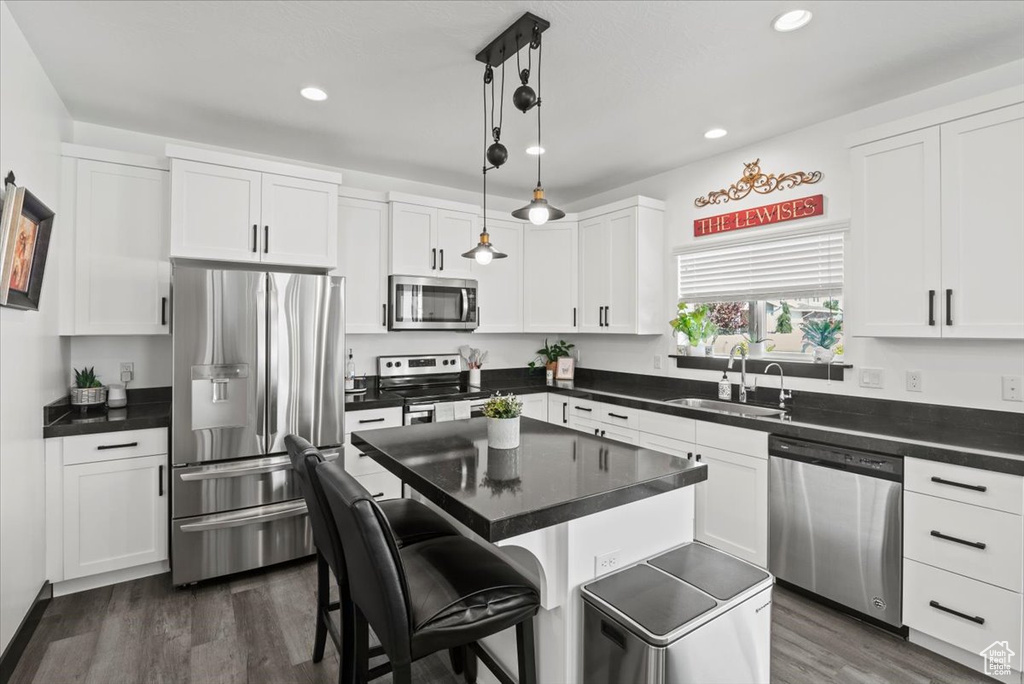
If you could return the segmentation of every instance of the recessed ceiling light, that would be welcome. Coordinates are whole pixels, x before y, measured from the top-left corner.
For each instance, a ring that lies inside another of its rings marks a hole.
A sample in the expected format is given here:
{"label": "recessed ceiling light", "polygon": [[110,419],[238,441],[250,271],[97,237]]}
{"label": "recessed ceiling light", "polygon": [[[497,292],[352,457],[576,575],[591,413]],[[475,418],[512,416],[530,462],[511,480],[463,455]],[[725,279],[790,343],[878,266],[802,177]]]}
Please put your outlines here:
{"label": "recessed ceiling light", "polygon": [[303,97],[309,100],[316,101],[323,101],[327,99],[327,93],[322,89],[315,87],[305,87],[299,92]]}
{"label": "recessed ceiling light", "polygon": [[714,139],[721,138],[727,135],[727,131],[722,128],[714,128],[705,132],[704,137],[708,139]]}
{"label": "recessed ceiling light", "polygon": [[773,28],[777,31],[782,32],[790,32],[802,28],[810,22],[813,14],[807,10],[798,9],[783,13],[775,18],[772,23]]}
{"label": "recessed ceiling light", "polygon": [[540,155],[545,153],[545,148],[538,146],[531,146],[526,149],[526,153],[530,155]]}

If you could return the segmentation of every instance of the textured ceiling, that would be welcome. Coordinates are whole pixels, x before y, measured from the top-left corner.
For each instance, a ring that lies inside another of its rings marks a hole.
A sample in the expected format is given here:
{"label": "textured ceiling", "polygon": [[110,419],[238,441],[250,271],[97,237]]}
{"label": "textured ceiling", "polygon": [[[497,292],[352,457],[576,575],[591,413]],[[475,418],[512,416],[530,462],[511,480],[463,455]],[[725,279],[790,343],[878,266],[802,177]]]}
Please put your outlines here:
{"label": "textured ceiling", "polygon": [[[36,2],[8,0],[8,6],[76,120],[470,189],[478,188],[483,141],[481,75],[473,55],[524,11],[530,10],[552,22],[544,43],[544,183],[553,204],[566,203],[680,165],[1024,56],[1024,3],[1020,2],[551,2]],[[515,71],[508,71],[504,139],[511,153],[509,164],[488,178],[497,194],[527,197],[534,180],[534,160],[522,152],[536,135],[536,119],[510,107]],[[768,27],[773,16],[796,5],[814,10],[807,29],[779,35]],[[321,85],[331,97],[322,104],[299,98],[299,87]],[[701,134],[715,125],[729,129],[729,137],[709,142]]]}

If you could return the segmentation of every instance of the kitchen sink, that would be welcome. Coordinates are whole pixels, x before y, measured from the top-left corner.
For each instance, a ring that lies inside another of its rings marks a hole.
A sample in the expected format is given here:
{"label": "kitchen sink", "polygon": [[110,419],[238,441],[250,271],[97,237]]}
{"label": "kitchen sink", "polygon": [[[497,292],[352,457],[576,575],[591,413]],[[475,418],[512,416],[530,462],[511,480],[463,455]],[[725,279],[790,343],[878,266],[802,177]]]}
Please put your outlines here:
{"label": "kitchen sink", "polygon": [[781,409],[776,409],[702,398],[679,398],[666,401],[666,403],[685,407],[745,416],[766,417],[780,417],[785,415],[785,411]]}

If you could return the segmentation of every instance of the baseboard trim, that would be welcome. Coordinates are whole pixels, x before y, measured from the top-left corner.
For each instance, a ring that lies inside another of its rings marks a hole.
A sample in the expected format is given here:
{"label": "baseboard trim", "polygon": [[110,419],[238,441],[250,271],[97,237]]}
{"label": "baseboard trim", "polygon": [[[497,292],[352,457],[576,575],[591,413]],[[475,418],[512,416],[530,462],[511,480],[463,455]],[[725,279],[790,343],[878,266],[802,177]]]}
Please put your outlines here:
{"label": "baseboard trim", "polygon": [[169,572],[169,562],[165,560],[132,567],[58,582],[53,585],[53,595],[57,597],[89,590],[101,587]]}
{"label": "baseboard trim", "polygon": [[23,653],[40,622],[45,611],[53,597],[52,584],[47,580],[43,584],[32,605],[15,632],[13,637],[0,658],[0,684],[6,684],[11,678]]}

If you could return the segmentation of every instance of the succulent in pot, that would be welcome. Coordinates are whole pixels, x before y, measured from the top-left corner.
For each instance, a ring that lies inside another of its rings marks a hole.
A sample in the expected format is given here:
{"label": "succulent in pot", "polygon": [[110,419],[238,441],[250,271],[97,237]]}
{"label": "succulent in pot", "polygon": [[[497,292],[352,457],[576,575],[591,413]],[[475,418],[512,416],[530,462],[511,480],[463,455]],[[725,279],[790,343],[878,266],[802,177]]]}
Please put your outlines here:
{"label": "succulent in pot", "polygon": [[564,340],[560,340],[550,345],[546,337],[544,347],[538,350],[536,358],[528,363],[528,367],[533,371],[541,367],[537,364],[542,361],[545,368],[554,371],[558,358],[570,356],[571,352],[575,345]]}
{"label": "succulent in pot", "polygon": [[803,336],[802,350],[806,351],[810,347],[814,352],[814,359],[816,363],[830,363],[834,355],[833,347],[837,345],[842,328],[842,319],[837,317],[830,317],[822,319],[804,321],[800,326]]}
{"label": "succulent in pot", "polygon": [[75,384],[70,390],[70,400],[72,405],[85,406],[105,403],[107,396],[107,389],[99,380],[93,367],[84,367],[80,370],[75,369]]}
{"label": "succulent in pot", "polygon": [[512,449],[519,446],[520,436],[520,418],[522,410],[522,402],[513,394],[502,395],[499,391],[489,399],[483,407],[482,411],[487,420],[487,428],[488,446],[495,449]]}

